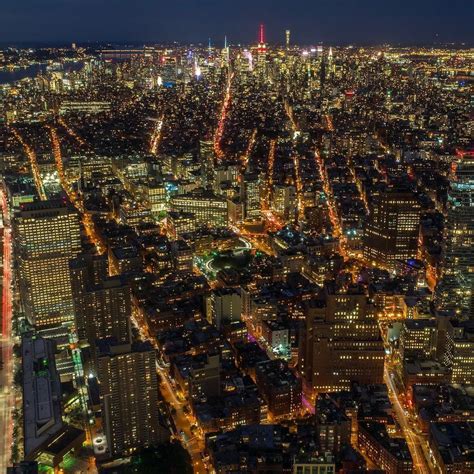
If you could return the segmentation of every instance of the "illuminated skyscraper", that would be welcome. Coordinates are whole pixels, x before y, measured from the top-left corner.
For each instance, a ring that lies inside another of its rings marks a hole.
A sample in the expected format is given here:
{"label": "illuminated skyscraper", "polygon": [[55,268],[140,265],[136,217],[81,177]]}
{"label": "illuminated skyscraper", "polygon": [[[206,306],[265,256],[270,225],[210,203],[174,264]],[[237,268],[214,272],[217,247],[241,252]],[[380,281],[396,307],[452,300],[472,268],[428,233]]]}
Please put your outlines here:
{"label": "illuminated skyscraper", "polygon": [[286,48],[289,49],[290,45],[291,32],[288,28],[285,33],[286,44]]}
{"label": "illuminated skyscraper", "polygon": [[267,45],[265,41],[265,28],[263,24],[261,24],[259,30],[259,38],[258,45],[253,48],[253,57],[256,58],[256,69],[260,74],[264,75],[266,71],[267,49]]}
{"label": "illuminated skyscraper", "polygon": [[261,217],[261,195],[260,197],[261,189],[261,182],[258,174],[254,173],[255,174],[248,174],[244,175],[243,184],[243,189],[245,208],[245,217],[248,219],[257,219]]}
{"label": "illuminated skyscraper", "polygon": [[284,218],[292,220],[296,214],[296,190],[295,186],[291,185],[282,184],[278,184],[273,187],[272,205],[272,209],[275,213]]}
{"label": "illuminated skyscraper", "polygon": [[226,66],[230,65],[229,64],[230,58],[230,49],[228,43],[227,36],[225,36],[224,44],[224,48],[223,48],[221,53],[222,57],[223,64]]}
{"label": "illuminated skyscraper", "polygon": [[417,198],[409,189],[403,189],[398,186],[390,186],[375,197],[364,229],[363,244],[364,257],[367,262],[379,265],[390,270],[394,270],[398,260],[404,261],[408,259],[417,257],[421,208]]}
{"label": "illuminated skyscraper", "polygon": [[437,302],[440,309],[451,310],[464,318],[474,318],[474,306],[473,302],[474,294],[474,166],[474,158],[465,157],[453,165],[448,201],[446,224],[446,241],[443,278],[437,289]]}
{"label": "illuminated skyscraper", "polygon": [[40,330],[45,330],[72,325],[74,321],[74,310],[70,275],[69,270],[69,261],[77,256],[81,250],[81,236],[79,218],[76,212],[61,200],[52,200],[26,204],[15,214],[14,225],[15,244],[18,258],[20,295],[25,313],[30,323]]}
{"label": "illuminated skyscraper", "polygon": [[120,343],[128,343],[131,339],[130,329],[131,297],[130,287],[122,281],[120,277],[107,277],[105,272],[107,268],[107,257],[87,255],[78,258],[71,261],[71,272],[77,333],[80,340],[86,340],[93,348],[97,340],[111,338]]}
{"label": "illuminated skyscraper", "polygon": [[155,351],[150,343],[118,346],[109,345],[106,341],[102,341],[100,345],[98,365],[103,422],[110,452],[114,456],[130,454],[139,449],[150,446],[154,446],[168,439],[168,432],[159,424],[158,409],[158,384],[155,365],[156,361]]}

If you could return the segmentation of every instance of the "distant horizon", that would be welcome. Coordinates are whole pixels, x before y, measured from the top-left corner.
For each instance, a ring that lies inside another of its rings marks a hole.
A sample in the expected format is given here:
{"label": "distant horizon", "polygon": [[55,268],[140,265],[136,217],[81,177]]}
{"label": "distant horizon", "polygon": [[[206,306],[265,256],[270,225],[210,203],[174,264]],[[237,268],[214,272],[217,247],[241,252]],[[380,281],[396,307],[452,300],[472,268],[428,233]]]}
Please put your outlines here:
{"label": "distant horizon", "polygon": [[0,43],[71,43],[117,42],[170,43],[176,40],[183,44],[206,43],[209,36],[218,44],[223,42],[225,34],[233,44],[250,44],[257,40],[259,23],[265,24],[269,44],[283,43],[285,29],[291,30],[291,42],[297,44],[359,44],[363,45],[400,44],[412,45],[437,43],[474,44],[472,0],[402,0],[381,2],[377,0],[347,0],[310,2],[304,0],[261,0],[256,3],[250,0],[180,0],[173,2],[158,0],[82,0],[76,3],[69,0],[17,0],[0,3]]}
{"label": "distant horizon", "polygon": [[[48,41],[36,41],[32,40],[12,41],[0,41],[0,48],[12,48],[16,47],[23,48],[71,48],[73,43],[78,47],[111,46],[131,46],[135,47],[146,46],[170,46],[174,45],[182,47],[188,46],[203,47],[208,47],[208,41],[199,41],[189,42],[185,41],[135,40],[96,40],[86,41],[64,40],[56,41],[52,40]],[[292,43],[291,47],[329,46],[344,48],[355,47],[353,48],[368,47],[417,48],[430,47],[440,47],[460,49],[474,47],[474,41],[470,42],[463,41],[451,42],[424,42],[412,43],[400,41],[398,42],[335,42],[315,41],[311,43]],[[256,41],[252,42],[243,42],[235,43],[229,40],[228,47],[248,47],[256,44]],[[211,44],[212,48],[222,48],[224,44],[224,40],[220,40],[214,41],[211,37]],[[285,46],[284,42],[275,42],[267,41],[268,46]]]}

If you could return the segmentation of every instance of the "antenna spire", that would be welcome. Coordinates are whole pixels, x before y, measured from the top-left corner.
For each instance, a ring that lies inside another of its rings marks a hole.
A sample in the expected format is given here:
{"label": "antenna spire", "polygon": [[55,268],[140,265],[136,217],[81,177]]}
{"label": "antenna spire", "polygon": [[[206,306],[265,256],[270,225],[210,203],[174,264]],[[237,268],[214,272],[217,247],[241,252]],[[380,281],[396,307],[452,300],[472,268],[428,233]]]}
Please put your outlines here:
{"label": "antenna spire", "polygon": [[265,43],[264,24],[261,24],[260,27],[260,44],[264,44]]}

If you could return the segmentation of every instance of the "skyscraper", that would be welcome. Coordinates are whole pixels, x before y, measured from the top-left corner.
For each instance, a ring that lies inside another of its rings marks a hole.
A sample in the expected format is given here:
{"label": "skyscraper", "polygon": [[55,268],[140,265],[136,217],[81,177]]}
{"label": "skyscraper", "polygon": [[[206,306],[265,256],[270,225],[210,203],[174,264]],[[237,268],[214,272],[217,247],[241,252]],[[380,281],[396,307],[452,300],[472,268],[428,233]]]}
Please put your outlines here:
{"label": "skyscraper", "polygon": [[406,187],[399,185],[391,185],[377,195],[372,203],[369,216],[364,226],[363,247],[364,257],[366,261],[394,271],[398,259],[403,261],[417,257],[421,207],[415,194]]}
{"label": "skyscraper", "polygon": [[98,373],[99,377],[103,424],[111,456],[127,455],[145,447],[157,445],[168,440],[168,432],[159,424],[158,407],[158,384],[156,372],[156,355],[150,343],[136,343],[132,345],[111,345],[106,341],[102,341],[99,345]]}
{"label": "skyscraper", "polygon": [[111,338],[120,343],[127,343],[131,341],[130,326],[131,304],[131,293],[129,285],[125,284],[120,277],[106,277],[107,257],[87,255],[78,257],[70,262],[76,326],[79,339],[88,341],[91,347],[94,347],[97,340]]}
{"label": "skyscraper", "polygon": [[15,215],[14,224],[15,243],[18,258],[19,272],[19,285],[23,308],[28,319],[38,330],[47,330],[72,325],[74,321],[74,313],[71,282],[69,270],[69,261],[78,255],[81,250],[81,236],[79,218],[76,212],[62,200],[52,200],[25,204]]}
{"label": "skyscraper", "polygon": [[474,318],[474,192],[474,157],[464,157],[453,164],[451,177],[446,220],[446,232],[443,276],[436,293],[438,306],[440,309],[451,310],[463,318]]}
{"label": "skyscraper", "polygon": [[338,288],[334,282],[328,282],[319,298],[308,302],[305,310],[306,316],[303,330],[300,338],[299,367],[305,383],[306,390],[311,393],[344,390],[350,388],[351,382],[355,381],[363,384],[382,383],[384,363],[384,348],[378,325],[374,306],[363,289],[357,286],[346,289]]}
{"label": "skyscraper", "polygon": [[245,217],[248,219],[257,219],[261,217],[261,204],[260,202],[261,198],[260,194],[261,190],[261,183],[258,174],[254,173],[255,174],[245,174],[243,182],[243,189],[245,208]]}

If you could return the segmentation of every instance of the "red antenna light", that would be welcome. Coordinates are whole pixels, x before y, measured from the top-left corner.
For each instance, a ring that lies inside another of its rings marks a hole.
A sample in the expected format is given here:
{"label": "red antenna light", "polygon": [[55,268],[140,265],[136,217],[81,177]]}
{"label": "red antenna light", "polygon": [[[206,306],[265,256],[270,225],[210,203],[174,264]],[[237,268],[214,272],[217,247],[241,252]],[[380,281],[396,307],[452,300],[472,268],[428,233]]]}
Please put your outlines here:
{"label": "red antenna light", "polygon": [[260,26],[260,44],[264,44],[265,43],[264,32],[264,26],[262,23]]}

